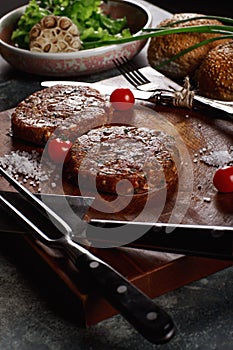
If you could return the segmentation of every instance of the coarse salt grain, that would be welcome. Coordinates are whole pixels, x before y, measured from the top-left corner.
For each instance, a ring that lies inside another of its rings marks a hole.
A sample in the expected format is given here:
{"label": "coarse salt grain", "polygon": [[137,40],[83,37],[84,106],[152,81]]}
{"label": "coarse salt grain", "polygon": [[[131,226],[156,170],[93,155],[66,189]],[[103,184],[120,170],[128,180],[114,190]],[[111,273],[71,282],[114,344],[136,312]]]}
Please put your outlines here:
{"label": "coarse salt grain", "polygon": [[231,164],[233,161],[233,151],[231,146],[230,151],[226,150],[215,151],[209,152],[211,153],[207,155],[203,155],[200,159],[202,161],[207,164],[212,166],[219,167]]}
{"label": "coarse salt grain", "polygon": [[37,181],[43,182],[48,180],[50,176],[50,172],[47,173],[41,169],[40,160],[40,156],[38,152],[34,151],[30,152],[17,150],[18,151],[13,151],[9,154],[7,154],[0,158],[0,164],[7,172],[11,176],[18,180],[20,175],[24,178],[22,180],[25,184],[30,178],[30,185],[34,187],[40,183]]}

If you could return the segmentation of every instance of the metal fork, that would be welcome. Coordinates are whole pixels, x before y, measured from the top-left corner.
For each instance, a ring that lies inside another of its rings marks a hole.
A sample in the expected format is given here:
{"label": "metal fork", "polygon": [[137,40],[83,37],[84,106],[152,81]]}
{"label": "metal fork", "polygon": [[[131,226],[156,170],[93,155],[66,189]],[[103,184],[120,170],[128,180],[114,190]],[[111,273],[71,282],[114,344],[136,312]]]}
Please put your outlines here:
{"label": "metal fork", "polygon": [[215,100],[209,99],[205,97],[194,94],[194,91],[191,91],[190,84],[188,78],[185,79],[184,87],[180,91],[176,90],[172,87],[168,86],[169,89],[158,89],[158,83],[155,84],[148,79],[136,66],[135,64],[126,57],[119,58],[113,59],[114,64],[119,71],[129,83],[139,90],[145,91],[149,91],[153,92],[153,94],[150,99],[150,100],[158,105],[172,105],[178,107],[183,107],[191,109],[209,109],[223,112],[227,113],[230,118],[233,118],[233,102],[222,102]]}
{"label": "metal fork", "polygon": [[135,64],[126,57],[121,57],[119,58],[113,59],[113,61],[115,65],[121,74],[137,89],[145,91],[153,91],[158,88],[145,76],[138,70]]}

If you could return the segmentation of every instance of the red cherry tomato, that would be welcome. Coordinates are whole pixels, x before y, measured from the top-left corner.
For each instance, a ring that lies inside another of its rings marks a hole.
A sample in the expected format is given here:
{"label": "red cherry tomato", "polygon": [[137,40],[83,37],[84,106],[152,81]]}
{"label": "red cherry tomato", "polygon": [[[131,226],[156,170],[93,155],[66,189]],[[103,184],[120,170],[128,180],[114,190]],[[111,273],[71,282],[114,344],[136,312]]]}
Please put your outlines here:
{"label": "red cherry tomato", "polygon": [[233,192],[233,166],[225,166],[225,167],[217,169],[213,177],[213,183],[216,188],[219,192],[228,193]]}
{"label": "red cherry tomato", "polygon": [[134,103],[135,103],[135,99],[133,94],[131,90],[127,88],[117,88],[111,93],[110,97],[110,101],[115,109],[118,110],[127,110],[132,108]]}
{"label": "red cherry tomato", "polygon": [[56,163],[63,163],[72,145],[72,142],[68,140],[63,140],[60,138],[57,138],[50,140],[48,144],[48,153],[51,160]]}

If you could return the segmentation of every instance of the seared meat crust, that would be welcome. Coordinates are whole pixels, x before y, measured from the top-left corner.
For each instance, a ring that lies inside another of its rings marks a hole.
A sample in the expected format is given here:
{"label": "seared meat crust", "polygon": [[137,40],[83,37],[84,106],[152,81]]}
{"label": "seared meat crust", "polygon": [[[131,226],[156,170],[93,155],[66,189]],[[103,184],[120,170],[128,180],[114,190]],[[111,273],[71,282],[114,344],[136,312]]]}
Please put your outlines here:
{"label": "seared meat crust", "polygon": [[70,158],[68,165],[68,173],[76,185],[80,187],[80,181],[82,186],[89,187],[94,186],[99,192],[128,194],[129,193],[144,193],[150,191],[155,191],[166,188],[168,192],[176,184],[178,175],[175,158],[177,157],[177,149],[175,148],[174,139],[160,131],[151,130],[147,128],[142,128],[123,126],[110,125],[91,130],[86,134],[78,138],[71,149]]}
{"label": "seared meat crust", "polygon": [[40,146],[44,146],[56,129],[59,128],[59,133],[64,135],[71,140],[91,129],[95,127],[105,125],[111,118],[111,109],[105,97],[100,94],[98,90],[87,86],[69,86],[57,85],[36,92],[31,95],[20,103],[16,108],[12,115],[11,122],[13,136],[17,137],[26,141],[31,142]]}

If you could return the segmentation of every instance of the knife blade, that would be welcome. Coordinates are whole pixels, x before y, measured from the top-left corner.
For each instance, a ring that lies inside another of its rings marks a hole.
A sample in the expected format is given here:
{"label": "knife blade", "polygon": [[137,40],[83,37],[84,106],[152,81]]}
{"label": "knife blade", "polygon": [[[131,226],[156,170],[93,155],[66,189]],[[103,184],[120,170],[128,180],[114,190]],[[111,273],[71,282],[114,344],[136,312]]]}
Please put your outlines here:
{"label": "knife blade", "polygon": [[[199,256],[217,259],[233,260],[233,228],[226,226],[192,225],[179,224],[175,225],[164,223],[148,223],[124,221],[92,219],[88,224],[82,220],[82,226],[80,220],[87,211],[94,198],[90,197],[66,196],[67,201],[71,205],[75,215],[70,215],[70,212],[64,211],[62,196],[48,194],[46,201],[48,205],[51,201],[51,208],[67,222],[71,226],[73,233],[73,240],[78,243],[87,240],[89,244],[95,247],[99,246],[110,247],[116,246],[121,247],[127,246],[128,247],[146,250],[166,252],[195,256]],[[7,232],[11,233],[24,234],[25,230],[24,226],[16,222],[10,213],[6,211],[5,215],[1,215],[0,220],[0,232]],[[23,207],[30,219],[34,216],[33,212],[27,207],[19,193],[13,192],[0,191],[3,196],[11,201],[18,207]],[[125,226],[125,231],[120,229]],[[112,232],[113,227],[116,231]]]}
{"label": "knife blade", "polygon": [[[210,111],[220,112],[225,114],[231,119],[233,119],[233,106],[232,102],[226,101],[223,102],[206,98],[195,94],[193,98],[193,108],[196,109]],[[177,106],[174,103],[174,91],[167,91],[158,89],[154,91],[146,91],[130,88],[134,95],[135,99],[147,101],[155,104]],[[92,83],[73,81],[58,80],[56,81],[45,81],[41,82],[41,86],[45,87],[49,87],[57,85],[78,86],[88,86],[97,89],[100,93],[109,96],[117,88],[119,88],[119,85],[110,85],[102,83],[101,81]]]}
{"label": "knife blade", "polygon": [[210,258],[228,260],[233,260],[233,228],[226,226],[193,225],[181,224],[153,223],[107,220],[92,219],[87,227],[86,237],[90,244],[94,246],[103,245],[107,247],[115,246],[128,247],[146,250],[158,251],[196,256],[200,256]]}
{"label": "knife blade", "polygon": [[[92,88],[94,88],[100,91],[100,93],[108,96],[117,88],[119,88],[119,85],[107,85],[100,82],[91,83],[74,81],[66,81],[63,80],[59,81],[45,81],[41,82],[41,86],[46,87],[51,87],[57,85],[78,86],[88,86]],[[130,89],[133,93],[135,98],[138,99],[147,101],[153,96],[153,92],[142,91],[134,89]]]}

